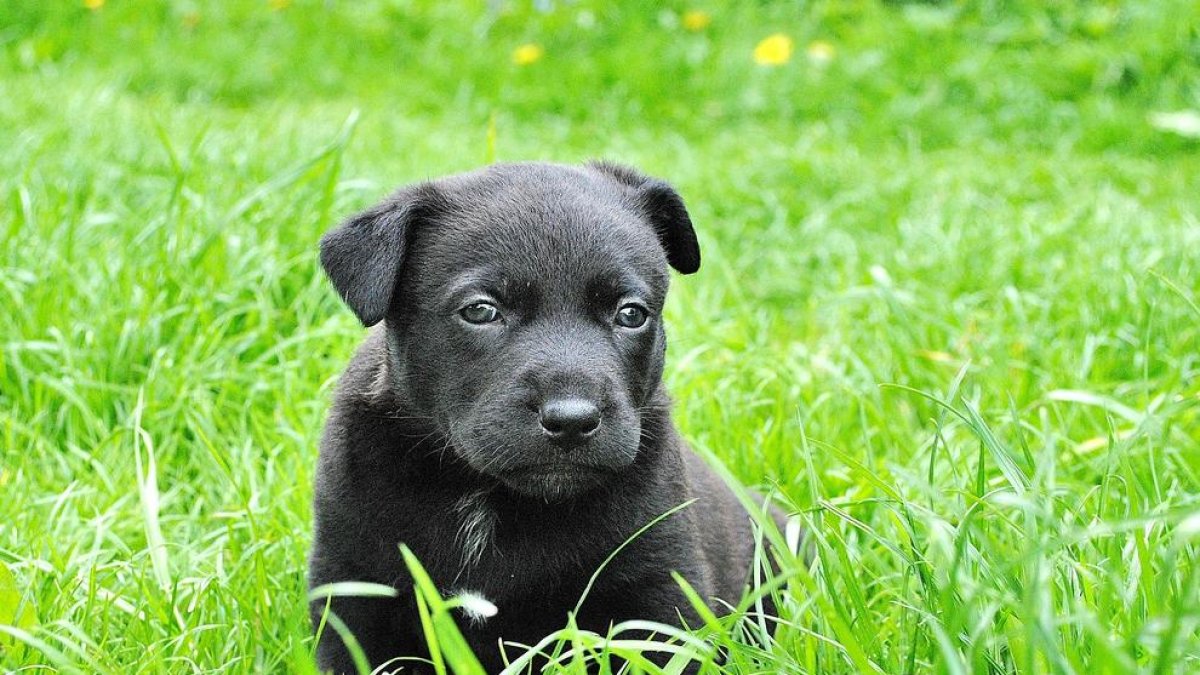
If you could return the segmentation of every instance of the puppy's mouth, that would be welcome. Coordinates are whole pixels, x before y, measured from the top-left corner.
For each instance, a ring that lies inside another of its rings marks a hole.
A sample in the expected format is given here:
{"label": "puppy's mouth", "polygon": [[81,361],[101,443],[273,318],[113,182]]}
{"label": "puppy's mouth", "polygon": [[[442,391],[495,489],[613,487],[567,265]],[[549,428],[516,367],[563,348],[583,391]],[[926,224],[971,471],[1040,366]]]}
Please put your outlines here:
{"label": "puppy's mouth", "polygon": [[473,470],[498,482],[516,494],[549,502],[561,501],[582,495],[618,478],[621,473],[634,463],[638,450],[640,426],[636,420],[621,419],[610,427],[576,445],[566,446],[548,439],[526,420],[504,417],[498,422],[482,423],[476,418],[464,417],[456,424],[449,424],[450,438],[456,454]]}

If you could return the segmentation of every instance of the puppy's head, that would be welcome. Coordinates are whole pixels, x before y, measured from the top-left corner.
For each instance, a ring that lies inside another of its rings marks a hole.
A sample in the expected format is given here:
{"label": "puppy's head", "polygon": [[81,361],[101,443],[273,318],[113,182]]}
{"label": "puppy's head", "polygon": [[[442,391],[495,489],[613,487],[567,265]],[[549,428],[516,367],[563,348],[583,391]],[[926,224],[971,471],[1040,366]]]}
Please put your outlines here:
{"label": "puppy's head", "polygon": [[366,326],[386,320],[395,383],[422,415],[431,416],[454,450],[471,468],[525,495],[551,501],[569,498],[600,485],[634,461],[640,446],[642,413],[660,384],[665,346],[662,311],[668,284],[668,265],[685,274],[697,271],[701,258],[691,222],[679,195],[666,184],[620,166],[600,163],[579,167],[539,164],[509,164],[406,188],[327,234],[321,241],[321,261],[338,292]]}

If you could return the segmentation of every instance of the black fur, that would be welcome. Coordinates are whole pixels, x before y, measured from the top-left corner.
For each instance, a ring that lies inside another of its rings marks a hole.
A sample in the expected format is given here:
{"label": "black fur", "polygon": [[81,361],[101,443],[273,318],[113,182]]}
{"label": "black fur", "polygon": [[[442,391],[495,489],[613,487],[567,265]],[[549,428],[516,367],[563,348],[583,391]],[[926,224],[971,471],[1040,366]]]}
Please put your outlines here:
{"label": "black fur", "polygon": [[[322,441],[315,493],[315,539],[310,562],[310,585],[362,580],[395,586],[398,599],[334,598],[331,610],[353,630],[373,665],[397,656],[426,656],[410,582],[397,546],[407,543],[445,593],[472,590],[497,604],[500,613],[480,623],[459,622],[490,673],[501,668],[497,639],[532,644],[563,625],[593,572],[608,554],[649,521],[693,497],[699,502],[660,523],[632,543],[601,573],[578,618],[580,626],[603,633],[612,622],[635,618],[696,625],[697,617],[669,573],[677,570],[718,610],[717,598],[736,603],[748,580],[753,548],[749,517],[728,488],[686,445],[673,429],[661,379],[666,342],[661,313],[668,285],[667,264],[686,274],[700,265],[699,247],[684,203],[670,186],[624,167],[601,163],[580,167],[537,164],[505,164],[404,189],[323,237],[320,259],[341,296],[366,326],[376,324],[340,382]],[[550,403],[563,401],[598,413],[599,427],[562,438],[546,423]],[[326,628],[318,647],[319,666],[337,672],[353,672],[349,656],[336,632]],[[470,324],[459,310],[478,301],[494,304],[501,320]],[[650,318],[641,328],[614,324],[618,309],[629,302],[645,308]],[[312,604],[315,626],[325,606]]]}

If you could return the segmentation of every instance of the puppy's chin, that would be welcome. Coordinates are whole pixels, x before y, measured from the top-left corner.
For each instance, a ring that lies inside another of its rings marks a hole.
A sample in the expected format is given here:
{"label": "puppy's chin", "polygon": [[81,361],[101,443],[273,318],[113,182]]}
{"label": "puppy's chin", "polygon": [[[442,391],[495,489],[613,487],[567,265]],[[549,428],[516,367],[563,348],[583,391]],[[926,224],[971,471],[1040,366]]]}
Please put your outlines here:
{"label": "puppy's chin", "polygon": [[533,466],[510,472],[498,477],[505,486],[521,495],[548,503],[561,502],[584,495],[603,485],[612,477],[610,472],[562,464]]}

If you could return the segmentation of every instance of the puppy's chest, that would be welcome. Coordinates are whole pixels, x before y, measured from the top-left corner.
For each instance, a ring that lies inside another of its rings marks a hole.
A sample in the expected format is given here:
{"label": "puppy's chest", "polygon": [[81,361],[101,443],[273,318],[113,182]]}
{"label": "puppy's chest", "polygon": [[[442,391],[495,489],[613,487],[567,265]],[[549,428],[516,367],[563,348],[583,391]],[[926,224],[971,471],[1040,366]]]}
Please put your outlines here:
{"label": "puppy's chest", "polygon": [[400,508],[377,512],[380,526],[374,531],[384,560],[394,561],[380,572],[383,578],[400,578],[405,574],[396,554],[401,542],[412,548],[437,585],[446,593],[469,590],[496,602],[524,602],[527,597],[545,596],[560,591],[577,594],[609,553],[622,542],[626,534],[583,510],[521,509],[505,502],[502,496],[485,490],[440,497],[426,502],[420,513]]}
{"label": "puppy's chest", "polygon": [[520,596],[527,593],[543,594],[549,591],[583,585],[591,571],[595,570],[615,544],[608,535],[599,533],[582,519],[516,511],[475,499],[469,499],[454,511],[458,526],[448,561],[454,569],[455,583],[490,593],[498,598]]}

